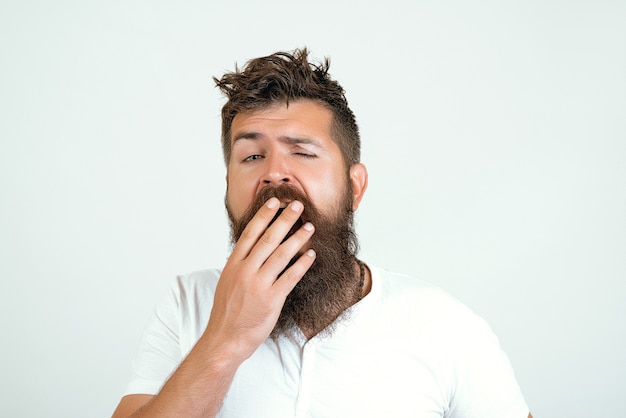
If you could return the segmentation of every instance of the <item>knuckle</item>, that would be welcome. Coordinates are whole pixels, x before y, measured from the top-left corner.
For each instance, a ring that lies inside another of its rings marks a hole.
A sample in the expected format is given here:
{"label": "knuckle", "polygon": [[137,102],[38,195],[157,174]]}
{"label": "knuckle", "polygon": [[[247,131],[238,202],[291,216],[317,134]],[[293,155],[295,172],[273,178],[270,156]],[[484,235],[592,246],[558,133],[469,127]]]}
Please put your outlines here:
{"label": "knuckle", "polygon": [[296,272],[294,271],[293,266],[292,267],[288,269],[282,273],[281,278],[283,280],[291,281],[299,279],[299,278]]}
{"label": "knuckle", "polygon": [[244,228],[244,230],[240,236],[240,240],[242,239],[246,240],[253,239],[255,235],[254,231],[251,229],[249,225]]}
{"label": "knuckle", "polygon": [[285,227],[290,227],[295,223],[295,219],[290,219],[289,217],[282,215],[274,222],[281,224]]}
{"label": "knuckle", "polygon": [[262,235],[260,239],[261,242],[265,244],[270,244],[274,243],[275,240],[271,233],[270,234],[268,230],[267,232]]}
{"label": "knuckle", "polygon": [[285,250],[284,246],[279,246],[274,252],[273,254],[277,259],[282,260],[289,257],[289,255],[287,251]]}

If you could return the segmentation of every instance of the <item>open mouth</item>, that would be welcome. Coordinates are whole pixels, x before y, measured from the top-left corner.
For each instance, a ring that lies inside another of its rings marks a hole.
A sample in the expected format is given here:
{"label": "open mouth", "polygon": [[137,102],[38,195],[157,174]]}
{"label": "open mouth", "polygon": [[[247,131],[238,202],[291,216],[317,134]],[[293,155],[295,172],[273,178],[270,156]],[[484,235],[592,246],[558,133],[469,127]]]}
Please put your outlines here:
{"label": "open mouth", "polygon": [[[304,223],[302,217],[299,217],[298,219],[291,228],[283,240],[283,242],[295,233]],[[281,201],[281,203],[280,207],[278,211],[271,221],[268,227],[271,226],[282,213],[290,202],[285,202]]]}

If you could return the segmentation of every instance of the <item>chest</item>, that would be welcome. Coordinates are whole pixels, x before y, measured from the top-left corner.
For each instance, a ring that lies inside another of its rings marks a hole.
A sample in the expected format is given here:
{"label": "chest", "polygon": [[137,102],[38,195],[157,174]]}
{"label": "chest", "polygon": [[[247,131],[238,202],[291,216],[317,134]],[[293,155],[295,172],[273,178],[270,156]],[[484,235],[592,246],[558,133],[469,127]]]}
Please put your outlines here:
{"label": "chest", "polygon": [[379,338],[363,339],[341,339],[334,341],[312,340],[302,345],[285,339],[277,343],[269,341],[258,349],[253,356],[240,367],[228,393],[219,416],[224,417],[333,417],[357,416],[362,417],[379,417],[383,416],[432,418],[443,417],[449,403],[449,375],[445,360],[441,355],[418,341],[403,337],[392,339]]}

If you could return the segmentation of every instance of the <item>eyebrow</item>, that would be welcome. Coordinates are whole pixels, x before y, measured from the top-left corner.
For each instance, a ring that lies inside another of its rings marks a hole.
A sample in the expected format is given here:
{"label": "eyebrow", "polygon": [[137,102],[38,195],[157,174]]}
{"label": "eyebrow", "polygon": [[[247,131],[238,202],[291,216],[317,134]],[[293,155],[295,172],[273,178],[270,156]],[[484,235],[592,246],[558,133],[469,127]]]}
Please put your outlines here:
{"label": "eyebrow", "polygon": [[[316,139],[307,137],[280,136],[278,139],[281,143],[284,143],[292,145],[298,145],[302,144],[307,145],[311,145],[318,148],[322,148],[321,142]],[[233,145],[240,140],[257,140],[261,139],[263,135],[259,133],[255,132],[243,132],[235,136],[233,141]]]}

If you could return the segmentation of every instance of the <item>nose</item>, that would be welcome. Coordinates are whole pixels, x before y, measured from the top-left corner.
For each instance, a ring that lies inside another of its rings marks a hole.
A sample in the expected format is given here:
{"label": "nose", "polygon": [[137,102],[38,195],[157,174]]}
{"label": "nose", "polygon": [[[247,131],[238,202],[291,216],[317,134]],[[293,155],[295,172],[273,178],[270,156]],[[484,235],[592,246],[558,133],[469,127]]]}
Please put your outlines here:
{"label": "nose", "polygon": [[288,165],[284,157],[275,154],[270,156],[266,156],[266,169],[262,177],[260,186],[262,187],[267,185],[278,186],[282,184],[289,184],[293,183],[293,178]]}

